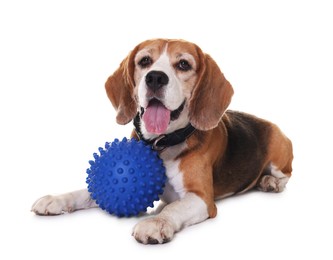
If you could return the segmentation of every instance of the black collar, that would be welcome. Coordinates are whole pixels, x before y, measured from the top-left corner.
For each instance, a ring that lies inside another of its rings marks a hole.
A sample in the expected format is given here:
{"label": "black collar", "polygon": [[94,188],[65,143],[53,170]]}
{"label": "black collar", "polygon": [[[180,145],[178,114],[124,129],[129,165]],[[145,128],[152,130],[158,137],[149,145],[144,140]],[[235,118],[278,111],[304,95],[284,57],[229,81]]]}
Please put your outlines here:
{"label": "black collar", "polygon": [[190,124],[189,124],[185,127],[181,129],[179,129],[172,133],[168,134],[164,134],[154,139],[150,140],[145,139],[141,131],[140,126],[141,117],[139,112],[134,119],[133,121],[135,128],[136,133],[140,140],[142,140],[151,145],[153,149],[157,151],[161,151],[168,147],[170,147],[179,144],[183,142],[189,137],[193,134],[196,129]]}

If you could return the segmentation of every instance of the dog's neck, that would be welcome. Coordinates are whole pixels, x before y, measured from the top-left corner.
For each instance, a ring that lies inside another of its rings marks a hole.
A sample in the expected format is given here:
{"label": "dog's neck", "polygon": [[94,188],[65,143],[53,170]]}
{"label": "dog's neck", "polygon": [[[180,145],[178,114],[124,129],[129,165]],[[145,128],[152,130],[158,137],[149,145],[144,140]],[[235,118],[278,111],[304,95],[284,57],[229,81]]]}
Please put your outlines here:
{"label": "dog's neck", "polygon": [[165,134],[160,135],[154,138],[150,139],[145,138],[145,137],[141,130],[141,117],[139,112],[136,117],[135,117],[133,121],[136,133],[139,139],[144,141],[149,144],[151,144],[153,149],[157,151],[161,151],[169,147],[177,145],[184,142],[184,141],[194,133],[196,129],[189,123],[188,125],[171,133]]}

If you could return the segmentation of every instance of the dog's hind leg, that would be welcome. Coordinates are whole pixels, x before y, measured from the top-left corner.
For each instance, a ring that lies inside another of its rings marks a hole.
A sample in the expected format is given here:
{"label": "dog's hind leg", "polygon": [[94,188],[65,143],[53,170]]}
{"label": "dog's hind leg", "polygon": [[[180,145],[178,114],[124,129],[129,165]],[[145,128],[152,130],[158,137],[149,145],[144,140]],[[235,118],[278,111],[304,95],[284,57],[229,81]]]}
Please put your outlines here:
{"label": "dog's hind leg", "polygon": [[270,138],[270,142],[268,148],[267,165],[261,176],[257,182],[257,186],[259,190],[270,192],[282,192],[288,182],[292,172],[293,150],[291,141],[286,137],[276,125],[272,124],[271,129]]}

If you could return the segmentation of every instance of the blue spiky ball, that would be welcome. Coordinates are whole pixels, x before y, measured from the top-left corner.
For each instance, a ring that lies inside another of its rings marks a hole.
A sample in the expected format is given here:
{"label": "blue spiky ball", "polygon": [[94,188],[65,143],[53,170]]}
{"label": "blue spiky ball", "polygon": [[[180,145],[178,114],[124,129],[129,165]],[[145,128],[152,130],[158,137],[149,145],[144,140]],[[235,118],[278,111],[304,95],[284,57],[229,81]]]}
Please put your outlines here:
{"label": "blue spiky ball", "polygon": [[114,215],[121,217],[126,217],[135,216],[142,212],[146,211],[148,207],[153,207],[154,201],[159,201],[159,195],[162,194],[166,179],[165,168],[156,151],[152,150],[151,146],[141,141],[125,138],[120,142],[117,138],[112,142],[107,142],[104,148],[99,147],[99,154],[94,153],[94,160],[89,161],[90,166],[87,170],[88,175],[86,181],[88,185],[88,190],[91,194],[91,198],[95,200],[99,207]]}

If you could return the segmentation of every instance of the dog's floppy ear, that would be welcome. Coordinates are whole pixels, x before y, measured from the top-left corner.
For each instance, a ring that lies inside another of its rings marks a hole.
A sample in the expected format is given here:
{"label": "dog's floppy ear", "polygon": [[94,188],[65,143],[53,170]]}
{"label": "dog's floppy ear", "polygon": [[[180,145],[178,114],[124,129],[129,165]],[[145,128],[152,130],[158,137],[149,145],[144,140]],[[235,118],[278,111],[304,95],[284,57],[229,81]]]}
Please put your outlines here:
{"label": "dog's floppy ear", "polygon": [[193,90],[189,102],[189,120],[194,127],[200,130],[209,130],[217,126],[231,101],[233,93],[233,89],[230,83],[225,78],[215,61],[208,55],[199,50],[200,65],[198,74],[198,79],[196,85]]}
{"label": "dog's floppy ear", "polygon": [[117,112],[116,120],[118,124],[124,125],[130,122],[135,116],[137,112],[137,106],[134,95],[134,59],[136,52],[136,47],[121,63],[119,67],[107,80],[105,84],[105,88],[108,96],[113,106]]}

